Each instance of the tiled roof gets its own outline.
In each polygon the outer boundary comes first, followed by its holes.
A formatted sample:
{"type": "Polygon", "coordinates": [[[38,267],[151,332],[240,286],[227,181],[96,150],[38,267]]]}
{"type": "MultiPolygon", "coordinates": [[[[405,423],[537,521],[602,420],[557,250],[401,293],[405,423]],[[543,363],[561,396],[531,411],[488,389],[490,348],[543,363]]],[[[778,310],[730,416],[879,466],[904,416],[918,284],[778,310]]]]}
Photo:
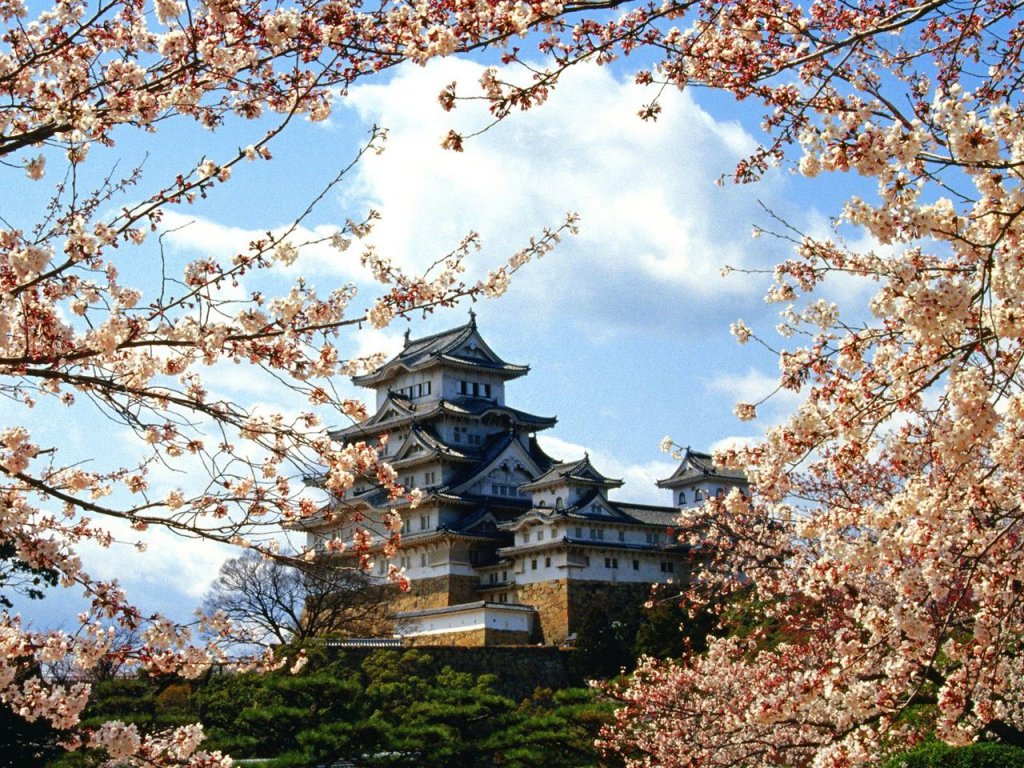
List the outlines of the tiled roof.
{"type": "Polygon", "coordinates": [[[504,378],[515,378],[529,372],[529,366],[509,364],[496,355],[479,336],[474,315],[471,311],[469,321],[466,325],[414,340],[407,338],[405,346],[402,351],[374,372],[353,378],[354,383],[364,386],[372,386],[388,380],[398,373],[400,369],[415,370],[426,368],[437,364],[443,360],[460,365],[466,365],[504,374],[504,378]],[[468,357],[454,353],[473,335],[477,336],[477,348],[481,350],[482,357],[468,357]]]}
{"type": "MultiPolygon", "coordinates": [[[[413,440],[424,447],[428,452],[428,456],[442,456],[449,459],[459,461],[474,460],[478,458],[477,451],[471,447],[455,446],[447,444],[441,440],[429,430],[419,425],[414,425],[410,431],[409,440],[413,440]]],[[[389,459],[392,466],[399,468],[410,459],[414,458],[418,461],[424,458],[421,450],[416,456],[411,455],[407,446],[411,444],[407,441],[394,459],[389,459]]]]}
{"type": "Polygon", "coordinates": [[[658,487],[667,488],[673,488],[683,486],[710,479],[728,481],[734,484],[747,482],[745,474],[740,470],[719,468],[715,466],[710,454],[694,451],[687,448],[679,466],[670,477],[657,481],[658,487]]]}
{"type": "Polygon", "coordinates": [[[529,483],[519,486],[523,490],[539,490],[545,487],[564,484],[571,485],[583,485],[610,488],[618,487],[624,484],[622,480],[607,478],[595,469],[590,462],[589,455],[585,454],[583,459],[573,462],[556,463],[546,472],[529,483]]]}
{"type": "MultiPolygon", "coordinates": [[[[517,437],[511,432],[493,434],[480,448],[479,460],[473,462],[455,474],[447,481],[441,484],[420,488],[423,492],[423,502],[428,502],[433,499],[448,502],[473,505],[486,505],[491,509],[499,509],[503,508],[525,510],[530,508],[530,500],[522,498],[482,496],[478,494],[458,493],[453,490],[472,480],[489,463],[498,457],[517,437]]],[[[406,503],[403,499],[389,500],[387,492],[382,489],[376,489],[357,496],[357,500],[375,508],[401,507],[406,503]]],[[[542,450],[537,443],[535,438],[531,438],[529,448],[530,457],[541,467],[549,466],[552,460],[542,450]]]]}
{"type": "MultiPolygon", "coordinates": [[[[677,526],[680,513],[677,508],[618,502],[603,498],[598,490],[594,489],[573,504],[560,508],[530,508],[529,514],[542,514],[544,520],[563,518],[603,523],[621,523],[632,525],[656,526],[661,529],[677,526]],[[603,510],[608,510],[611,514],[594,512],[591,505],[599,500],[603,510]]],[[[515,530],[526,515],[521,516],[498,526],[506,530],[515,530]]]]}
{"type": "Polygon", "coordinates": [[[444,415],[466,416],[472,418],[481,418],[494,414],[508,417],[511,421],[532,431],[550,428],[557,423],[557,418],[540,416],[505,406],[484,398],[461,396],[450,399],[431,400],[417,403],[395,393],[389,393],[388,399],[375,415],[366,421],[330,432],[331,438],[339,440],[364,439],[369,436],[375,436],[386,430],[411,422],[424,423],[444,415]],[[398,413],[395,417],[384,419],[377,416],[393,409],[398,413]]]}
{"type": "Polygon", "coordinates": [[[473,602],[441,607],[406,611],[399,612],[395,614],[398,619],[407,619],[456,613],[475,610],[482,608],[496,609],[504,611],[526,612],[535,613],[536,609],[532,606],[514,603],[498,603],[486,601],[475,601],[473,602]]]}
{"type": "Polygon", "coordinates": [[[671,507],[660,507],[645,505],[622,503],[615,502],[615,506],[626,515],[638,522],[669,527],[678,525],[680,514],[678,509],[671,507]]]}

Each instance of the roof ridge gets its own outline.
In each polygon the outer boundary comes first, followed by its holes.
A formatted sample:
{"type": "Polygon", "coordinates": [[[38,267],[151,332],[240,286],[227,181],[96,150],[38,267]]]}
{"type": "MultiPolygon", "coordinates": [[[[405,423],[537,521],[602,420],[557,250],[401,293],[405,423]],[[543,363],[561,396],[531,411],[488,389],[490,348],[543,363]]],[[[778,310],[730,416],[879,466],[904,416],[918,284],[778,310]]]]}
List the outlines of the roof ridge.
{"type": "Polygon", "coordinates": [[[421,337],[409,340],[409,345],[413,345],[436,340],[441,337],[448,335],[454,335],[466,330],[471,330],[476,328],[475,319],[460,326],[440,331],[421,337]]]}

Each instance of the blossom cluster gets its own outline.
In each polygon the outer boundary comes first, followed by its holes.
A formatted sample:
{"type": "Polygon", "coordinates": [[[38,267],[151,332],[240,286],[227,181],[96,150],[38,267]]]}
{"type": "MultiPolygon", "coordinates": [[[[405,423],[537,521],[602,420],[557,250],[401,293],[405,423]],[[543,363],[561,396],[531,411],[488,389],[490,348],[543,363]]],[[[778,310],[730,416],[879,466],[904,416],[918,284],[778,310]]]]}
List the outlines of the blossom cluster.
{"type": "MultiPolygon", "coordinates": [[[[360,476],[378,484],[395,500],[407,493],[373,444],[340,449],[327,436],[320,412],[283,413],[230,402],[210,388],[206,374],[212,366],[237,365],[262,370],[317,408],[358,421],[367,415],[363,404],[337,397],[333,378],[364,373],[380,363],[380,357],[346,354],[359,346],[344,334],[455,303],[460,298],[499,294],[522,263],[549,250],[571,223],[539,235],[498,279],[479,284],[463,281],[464,259],[479,247],[473,234],[424,274],[408,274],[365,244],[379,214],[348,219],[322,238],[301,225],[316,203],[345,178],[346,167],[292,227],[255,239],[239,252],[214,252],[179,266],[163,261],[156,238],[165,210],[198,202],[238,179],[245,163],[271,161],[271,144],[296,116],[325,121],[335,100],[355,81],[408,60],[418,61],[522,33],[560,12],[559,3],[503,2],[471,10],[458,3],[382,4],[213,0],[193,7],[177,0],[114,0],[96,7],[80,0],[58,0],[49,8],[12,0],[0,4],[4,33],[0,38],[0,156],[11,187],[54,183],[53,197],[30,226],[0,225],[0,394],[21,414],[0,427],[0,541],[23,566],[54,574],[60,586],[82,591],[89,606],[69,633],[28,631],[15,616],[0,613],[0,704],[66,731],[65,744],[100,749],[113,761],[150,765],[227,765],[227,758],[200,751],[201,731],[192,727],[151,735],[119,722],[84,731],[77,722],[90,692],[87,684],[60,685],[46,671],[69,664],[83,681],[104,662],[134,665],[151,673],[195,676],[226,659],[220,642],[232,634],[218,617],[204,618],[205,635],[133,606],[118,584],[91,577],[76,551],[85,542],[108,548],[120,542],[108,522],[137,534],[155,527],[272,553],[279,528],[322,513],[303,480],[325,469],[324,490],[339,495],[360,476]],[[180,171],[142,192],[143,168],[105,174],[92,192],[84,183],[94,146],[111,147],[127,129],[155,131],[172,119],[191,120],[214,131],[255,119],[261,138],[221,156],[175,147],[180,171]],[[46,439],[38,423],[54,417],[76,420],[95,409],[115,427],[94,442],[131,443],[123,464],[102,453],[85,465],[46,439]],[[358,260],[381,284],[364,305],[352,285],[323,290],[299,275],[310,247],[328,243],[343,258],[358,260]],[[153,475],[163,467],[187,467],[177,488],[153,475]],[[119,631],[131,632],[132,642],[115,641],[119,631]]],[[[368,560],[366,533],[338,545],[368,560]]],[[[384,130],[376,130],[355,159],[382,149],[384,130]]],[[[389,566],[391,580],[408,589],[402,570],[389,566]]],[[[397,531],[385,551],[394,553],[397,531]]]]}
{"type": "MultiPolygon", "coordinates": [[[[745,470],[755,491],[750,498],[734,493],[683,513],[684,539],[703,553],[683,599],[698,607],[730,593],[754,634],[730,638],[727,614],[708,652],[671,663],[646,660],[629,684],[613,691],[623,705],[603,742],[635,766],[809,765],[834,768],[875,764],[880,755],[934,735],[954,745],[987,738],[1018,740],[1024,728],[1021,676],[1021,577],[1024,393],[1018,370],[1024,356],[1021,153],[1024,119],[1016,104],[1021,60],[996,29],[1019,41],[1024,22],[1010,4],[984,1],[963,15],[951,15],[949,3],[811,4],[759,0],[691,6],[680,2],[625,13],[611,24],[577,23],[573,37],[553,43],[566,62],[657,40],[663,52],[659,65],[637,76],[640,82],[718,87],[764,105],[765,143],[737,166],[736,179],[749,182],[781,162],[808,179],[854,173],[865,180],[837,218],[876,246],[854,251],[842,239],[793,235],[794,257],[777,266],[766,299],[781,306],[780,384],[802,402],[782,424],[766,426],[759,442],[715,454],[718,465],[745,470]],[[814,294],[835,279],[868,282],[873,294],[865,307],[846,312],[814,294]],[[905,715],[928,705],[929,724],[905,715]]],[[[736,340],[769,342],[741,320],[731,327],[736,340]]],[[[756,405],[740,403],[736,415],[755,420],[756,405]]],[[[511,92],[487,85],[499,107],[511,92]]]]}

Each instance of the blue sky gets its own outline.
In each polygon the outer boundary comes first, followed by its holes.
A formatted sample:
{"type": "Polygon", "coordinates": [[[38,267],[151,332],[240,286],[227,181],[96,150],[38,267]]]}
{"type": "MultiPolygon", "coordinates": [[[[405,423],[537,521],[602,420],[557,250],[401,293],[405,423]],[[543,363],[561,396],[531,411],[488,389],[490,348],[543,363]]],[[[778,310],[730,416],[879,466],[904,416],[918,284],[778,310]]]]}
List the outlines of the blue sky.
{"type": "MultiPolygon", "coordinates": [[[[762,204],[808,232],[822,234],[839,205],[830,185],[809,185],[782,168],[757,185],[715,184],[756,141],[744,112],[717,95],[668,92],[659,122],[645,124],[635,114],[651,96],[611,68],[578,67],[565,76],[546,104],[468,141],[462,154],[443,151],[439,142],[451,127],[470,133],[488,119],[476,102],[445,114],[435,96],[452,79],[473,88],[482,65],[450,58],[423,68],[411,66],[353,89],[326,124],[300,123],[272,148],[275,161],[238,166],[231,181],[198,205],[168,212],[167,252],[172,264],[240,248],[263,231],[283,227],[351,156],[374,123],[390,130],[386,152],[366,159],[307,223],[311,228],[336,226],[374,206],[383,216],[371,239],[379,251],[409,269],[422,268],[450,249],[470,230],[479,230],[485,248],[468,263],[470,276],[483,277],[545,226],[556,226],[570,210],[581,214],[580,234],[516,275],[506,296],[474,304],[483,337],[507,360],[532,366],[532,374],[509,385],[507,399],[511,405],[560,420],[543,438],[549,454],[568,461],[588,450],[601,471],[627,481],[618,498],[651,503],[669,502],[653,481],[671,473],[674,463],[657,448],[666,433],[682,444],[705,450],[728,440],[754,437],[794,405],[791,397],[776,398],[753,423],[740,424],[731,413],[737,401],[756,401],[774,389],[776,359],[757,345],[737,346],[727,329],[738,317],[770,336],[777,309],[762,302],[769,275],[719,274],[722,266],[769,270],[789,252],[785,243],[751,236],[752,227],[771,224],[762,204]]],[[[101,578],[117,576],[140,606],[187,617],[229,551],[155,531],[143,556],[122,545],[108,552],[84,551],[86,568],[101,578]]],[[[212,135],[192,126],[171,127],[151,137],[130,135],[104,156],[128,167],[148,153],[146,191],[167,175],[252,142],[260,126],[241,124],[212,135]]],[[[299,273],[324,293],[350,280],[363,289],[356,306],[371,307],[374,289],[353,248],[345,256],[323,248],[310,250],[279,277],[282,287],[299,273]]],[[[350,354],[397,350],[407,327],[416,337],[465,322],[467,305],[420,320],[402,321],[348,340],[350,354]]],[[[210,372],[211,388],[244,401],[298,409],[266,380],[237,368],[210,372]]],[[[93,460],[97,450],[88,413],[81,410],[71,426],[59,424],[67,455],[93,460]]],[[[76,606],[70,596],[57,594],[45,603],[18,606],[38,626],[63,624],[76,606]]],[[[2,215],[31,219],[37,202],[30,197],[2,215]]],[[[847,302],[863,297],[856,285],[838,284],[834,297],[847,302]]],[[[0,416],[11,420],[19,414],[0,405],[0,416]]],[[[126,272],[150,261],[128,261],[126,272]]]]}

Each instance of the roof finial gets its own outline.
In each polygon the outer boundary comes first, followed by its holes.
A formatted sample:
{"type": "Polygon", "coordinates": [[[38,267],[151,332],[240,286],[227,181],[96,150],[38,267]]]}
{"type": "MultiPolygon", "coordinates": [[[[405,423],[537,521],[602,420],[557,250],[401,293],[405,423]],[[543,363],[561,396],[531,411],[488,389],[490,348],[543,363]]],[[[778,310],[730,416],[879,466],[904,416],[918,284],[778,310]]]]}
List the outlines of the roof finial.
{"type": "Polygon", "coordinates": [[[410,342],[410,329],[408,328],[407,327],[404,333],[404,347],[408,346],[410,342]]]}
{"type": "Polygon", "coordinates": [[[474,310],[471,308],[469,309],[470,325],[475,327],[476,323],[476,315],[474,310]]]}

